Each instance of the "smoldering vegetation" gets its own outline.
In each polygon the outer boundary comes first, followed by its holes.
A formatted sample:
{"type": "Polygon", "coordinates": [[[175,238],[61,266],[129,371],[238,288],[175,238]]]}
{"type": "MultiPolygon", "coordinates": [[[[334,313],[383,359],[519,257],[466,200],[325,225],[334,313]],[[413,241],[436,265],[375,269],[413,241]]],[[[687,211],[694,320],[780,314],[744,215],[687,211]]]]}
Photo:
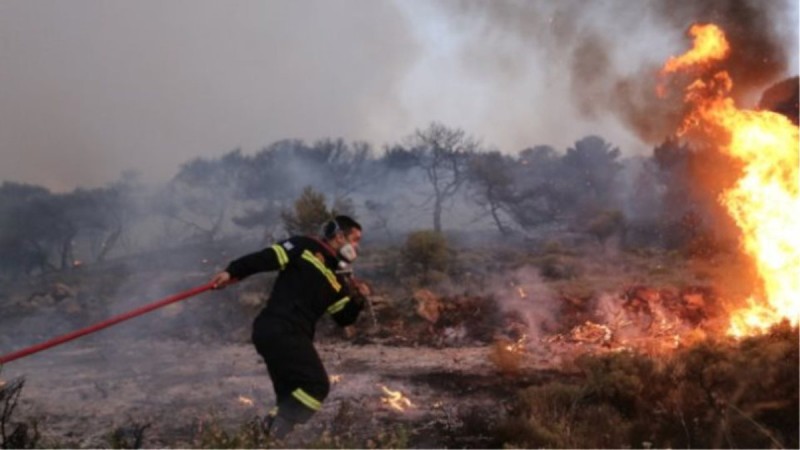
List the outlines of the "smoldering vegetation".
{"type": "MultiPolygon", "coordinates": [[[[39,186],[6,181],[0,187],[0,347],[2,354],[80,328],[202,283],[232,259],[295,233],[315,233],[332,214],[351,214],[366,227],[356,274],[370,282],[374,293],[355,330],[341,330],[321,322],[317,340],[336,349],[345,342],[369,354],[371,348],[409,348],[435,359],[438,351],[455,351],[438,371],[427,369],[401,373],[386,368],[381,377],[427,392],[464,398],[448,409],[436,404],[397,424],[385,413],[363,425],[357,411],[375,409],[357,399],[340,400],[338,409],[310,426],[323,429],[315,445],[330,447],[499,446],[595,447],[616,446],[796,446],[796,367],[796,330],[783,326],[762,339],[733,344],[722,338],[726,310],[749,295],[756,284],[750,264],[739,254],[733,225],[717,204],[714,192],[729,183],[737,168],[721,162],[712,150],[668,137],[644,156],[628,157],[602,136],[584,136],[564,150],[536,144],[512,154],[502,153],[462,130],[435,123],[379,150],[368,143],[329,139],[311,143],[295,140],[278,141],[251,155],[238,151],[187,161],[168,184],[147,186],[132,172],[106,187],[55,193],[39,186]],[[473,348],[489,349],[485,365],[468,374],[458,368],[473,348]],[[753,354],[765,360],[759,376],[744,368],[753,354]]],[[[99,367],[129,367],[137,352],[166,352],[178,359],[190,349],[203,359],[203,346],[247,345],[252,319],[263,305],[274,275],[256,276],[205,299],[191,300],[81,339],[90,352],[73,365],[62,362],[59,369],[87,373],[99,367]]],[[[245,447],[270,445],[249,422],[236,429],[224,421],[197,429],[186,416],[155,430],[143,418],[129,417],[130,423],[83,438],[73,435],[47,435],[47,421],[13,420],[22,385],[17,381],[3,386],[4,446],[164,446],[245,447]]],[[[97,384],[92,394],[108,401],[124,383],[117,381],[97,384]]],[[[360,377],[367,360],[341,363],[346,376],[360,377]]],[[[192,398],[191,412],[205,401],[192,398]]],[[[778,110],[787,102],[769,100],[778,110]]]]}

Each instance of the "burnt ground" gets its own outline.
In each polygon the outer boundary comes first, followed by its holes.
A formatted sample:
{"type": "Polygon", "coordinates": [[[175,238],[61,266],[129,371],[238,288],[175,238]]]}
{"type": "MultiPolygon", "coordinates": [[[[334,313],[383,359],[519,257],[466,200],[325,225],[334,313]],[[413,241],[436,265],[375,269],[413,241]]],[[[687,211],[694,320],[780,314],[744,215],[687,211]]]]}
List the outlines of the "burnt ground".
{"type": "MultiPolygon", "coordinates": [[[[266,413],[274,399],[266,372],[255,350],[246,344],[213,345],[161,339],[128,341],[120,347],[102,341],[102,334],[95,338],[69,344],[9,364],[4,368],[3,379],[25,377],[26,382],[19,407],[23,418],[37,419],[45,443],[57,446],[108,447],[114,430],[146,425],[143,443],[145,447],[193,447],[199,445],[198,438],[202,426],[213,422],[233,432],[242,424],[266,413]]],[[[390,430],[404,429],[407,434],[406,445],[414,447],[495,447],[503,443],[492,441],[492,423],[519,389],[566,374],[540,366],[530,358],[516,375],[500,375],[488,357],[490,349],[484,346],[440,349],[335,343],[318,345],[331,377],[337,378],[321,412],[296,433],[289,445],[306,446],[316,441],[323,432],[340,428],[357,429],[361,435],[352,437],[364,446],[369,438],[390,430]],[[395,411],[382,400],[386,395],[381,386],[403,393],[414,404],[403,412],[395,411]]]]}
{"type": "MultiPolygon", "coordinates": [[[[345,336],[325,319],[318,333],[318,348],[333,381],[331,393],[322,410],[281,447],[346,447],[483,448],[502,447],[494,428],[506,418],[522,388],[577,377],[568,360],[585,350],[609,351],[630,345],[636,334],[622,335],[625,330],[644,332],[671,346],[676,331],[698,329],[695,311],[713,312],[719,297],[725,298],[742,283],[741,277],[730,279],[730,257],[693,267],[678,256],[666,254],[587,254],[558,257],[580,268],[579,275],[556,279],[542,278],[536,257],[512,269],[498,269],[449,290],[433,289],[433,296],[409,290],[379,266],[367,279],[376,280],[375,315],[363,313],[354,336],[345,336]],[[401,412],[386,405],[383,387],[403,393],[414,405],[401,412]],[[498,342],[512,345],[527,334],[523,351],[497,354],[498,342]],[[600,315],[605,299],[626,313],[600,315]],[[533,328],[519,328],[522,319],[538,321],[533,328]],[[604,324],[615,326],[613,339],[607,339],[604,324]],[[673,311],[675,320],[661,320],[673,311]]],[[[39,445],[54,447],[119,447],[119,436],[140,435],[142,447],[247,447],[247,442],[223,442],[207,439],[209,429],[222,429],[231,436],[268,411],[274,399],[264,365],[249,342],[249,325],[263,304],[270,280],[264,277],[171,306],[80,339],[10,363],[0,369],[0,379],[8,381],[24,377],[26,382],[13,420],[36,421],[42,436],[39,445]]],[[[130,268],[111,266],[0,285],[0,352],[4,353],[74,330],[205,282],[214,270],[198,257],[197,267],[170,265],[160,259],[130,268]]]]}

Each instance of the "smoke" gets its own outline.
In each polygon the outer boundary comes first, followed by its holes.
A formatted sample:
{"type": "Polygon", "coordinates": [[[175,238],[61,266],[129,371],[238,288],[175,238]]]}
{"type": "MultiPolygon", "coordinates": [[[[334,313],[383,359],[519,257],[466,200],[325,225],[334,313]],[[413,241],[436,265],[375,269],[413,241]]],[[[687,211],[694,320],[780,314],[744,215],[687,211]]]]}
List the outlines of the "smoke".
{"type": "Polygon", "coordinates": [[[196,156],[206,157],[235,148],[248,152],[281,139],[313,140],[341,136],[349,140],[366,140],[379,147],[433,121],[459,127],[508,153],[542,143],[560,148],[587,134],[602,135],[629,153],[671,134],[680,115],[676,97],[665,100],[654,97],[657,69],[668,57],[685,51],[690,42],[685,33],[691,22],[713,21],[724,28],[735,50],[728,64],[741,99],[779,76],[795,74],[797,61],[797,0],[607,1],[390,1],[211,2],[178,0],[111,3],[95,0],[41,2],[7,1],[0,3],[0,54],[5,64],[0,76],[0,180],[30,182],[63,192],[78,185],[95,186],[114,180],[123,169],[141,172],[148,181],[166,181],[180,163],[196,156]]]}
{"type": "Polygon", "coordinates": [[[537,341],[553,332],[559,316],[560,308],[557,294],[539,276],[540,269],[534,266],[524,265],[510,272],[499,273],[486,273],[486,279],[483,283],[485,294],[493,296],[501,310],[506,314],[520,319],[526,327],[524,333],[531,342],[537,341]]]}
{"type": "Polygon", "coordinates": [[[167,180],[181,163],[193,157],[208,156],[239,147],[250,151],[277,140],[296,137],[310,140],[342,135],[355,139],[380,139],[379,131],[403,117],[402,105],[397,100],[398,83],[419,52],[407,22],[392,2],[324,1],[267,2],[244,0],[229,2],[172,0],[111,3],[95,0],[42,2],[9,1],[0,3],[0,55],[5,63],[0,76],[0,141],[3,149],[0,165],[0,179],[31,182],[64,192],[78,185],[97,186],[113,180],[124,170],[137,170],[150,181],[167,180]]]}
{"type": "MultiPolygon", "coordinates": [[[[541,0],[490,2],[467,0],[456,3],[444,3],[458,18],[453,21],[456,27],[473,29],[462,50],[463,67],[481,74],[513,85],[535,76],[554,91],[564,86],[565,98],[550,98],[550,103],[567,102],[582,118],[597,119],[610,113],[645,142],[654,143],[673,133],[681,116],[681,93],[665,99],[655,96],[658,70],[669,56],[683,53],[692,43],[685,33],[692,24],[714,22],[725,31],[733,50],[730,58],[721,68],[729,71],[735,83],[734,98],[754,104],[754,96],[769,83],[796,71],[797,38],[796,1],[713,0],[691,1],[610,1],[594,2],[571,0],[554,2],[541,0]],[[542,67],[530,67],[525,64],[527,54],[538,52],[542,67]]],[[[547,105],[560,111],[565,105],[547,105]]]]}

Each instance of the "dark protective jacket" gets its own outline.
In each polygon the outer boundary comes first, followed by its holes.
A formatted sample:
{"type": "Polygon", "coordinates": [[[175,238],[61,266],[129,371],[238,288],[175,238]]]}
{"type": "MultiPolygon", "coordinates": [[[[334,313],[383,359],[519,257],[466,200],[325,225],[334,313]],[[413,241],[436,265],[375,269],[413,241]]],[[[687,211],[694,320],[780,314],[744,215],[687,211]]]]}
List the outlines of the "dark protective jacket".
{"type": "Polygon", "coordinates": [[[267,304],[260,314],[259,318],[279,319],[289,322],[313,340],[316,323],[323,314],[329,313],[340,326],[353,324],[364,304],[364,299],[350,284],[349,279],[346,275],[338,274],[339,260],[330,247],[315,238],[303,236],[295,236],[259,251],[242,257],[231,262],[226,270],[232,277],[241,280],[255,273],[269,271],[280,271],[267,304]]]}

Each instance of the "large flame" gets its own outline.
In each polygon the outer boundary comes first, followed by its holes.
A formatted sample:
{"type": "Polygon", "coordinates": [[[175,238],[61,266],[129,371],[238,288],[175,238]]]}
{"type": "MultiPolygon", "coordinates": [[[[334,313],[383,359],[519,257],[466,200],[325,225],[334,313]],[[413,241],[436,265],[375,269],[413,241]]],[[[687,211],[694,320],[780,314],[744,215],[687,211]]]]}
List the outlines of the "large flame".
{"type": "MultiPolygon", "coordinates": [[[[693,108],[683,125],[684,131],[694,130],[717,138],[719,149],[742,163],[742,174],[733,186],[720,195],[720,200],[741,230],[742,247],[753,259],[763,284],[763,291],[750,297],[746,308],[732,312],[729,333],[736,336],[750,335],[764,330],[786,318],[795,326],[800,315],[800,198],[798,186],[798,127],[784,116],[773,112],[738,109],[730,95],[733,83],[726,71],[719,71],[712,76],[696,80],[686,90],[686,100],[693,108]]],[[[704,66],[727,55],[729,46],[722,30],[713,25],[692,26],[690,32],[694,37],[694,48],[678,58],[671,58],[662,70],[663,74],[698,66],[704,66]]]]}

